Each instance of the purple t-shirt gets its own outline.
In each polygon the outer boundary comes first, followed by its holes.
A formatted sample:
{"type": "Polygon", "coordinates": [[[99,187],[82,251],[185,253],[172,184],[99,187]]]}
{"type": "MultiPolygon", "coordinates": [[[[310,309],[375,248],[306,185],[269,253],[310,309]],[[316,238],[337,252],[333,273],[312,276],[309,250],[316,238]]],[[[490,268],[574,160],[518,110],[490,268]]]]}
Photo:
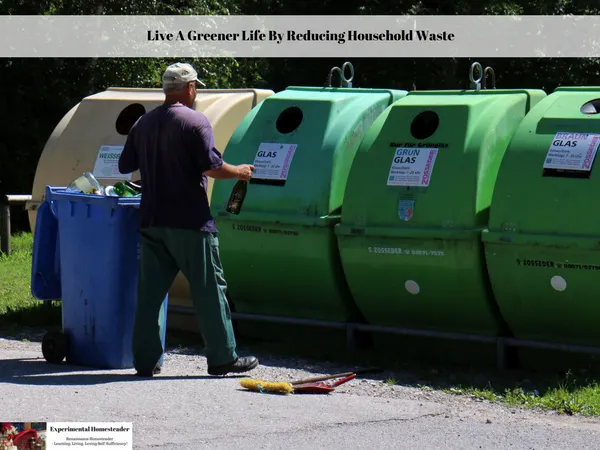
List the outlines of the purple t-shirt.
{"type": "Polygon", "coordinates": [[[222,155],[215,147],[212,128],[205,115],[180,104],[162,105],[143,115],[131,128],[119,161],[119,171],[124,174],[140,170],[143,193],[140,207],[141,219],[140,227],[165,227],[217,232],[216,224],[210,212],[207,194],[207,177],[203,172],[220,168],[223,163],[222,155]]]}

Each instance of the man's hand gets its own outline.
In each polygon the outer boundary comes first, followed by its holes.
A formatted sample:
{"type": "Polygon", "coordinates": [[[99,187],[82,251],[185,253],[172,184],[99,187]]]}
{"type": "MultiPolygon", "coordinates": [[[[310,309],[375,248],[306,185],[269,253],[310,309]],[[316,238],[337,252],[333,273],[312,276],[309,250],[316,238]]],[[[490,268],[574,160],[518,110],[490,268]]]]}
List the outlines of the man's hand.
{"type": "Polygon", "coordinates": [[[252,165],[247,164],[237,165],[238,176],[236,177],[238,180],[247,181],[252,177],[252,173],[255,171],[255,167],[252,165]]]}
{"type": "Polygon", "coordinates": [[[233,179],[237,179],[247,181],[250,179],[255,168],[253,165],[244,164],[240,165],[231,165],[227,163],[223,162],[223,165],[219,169],[215,169],[211,170],[205,172],[206,175],[218,180],[233,179]]]}

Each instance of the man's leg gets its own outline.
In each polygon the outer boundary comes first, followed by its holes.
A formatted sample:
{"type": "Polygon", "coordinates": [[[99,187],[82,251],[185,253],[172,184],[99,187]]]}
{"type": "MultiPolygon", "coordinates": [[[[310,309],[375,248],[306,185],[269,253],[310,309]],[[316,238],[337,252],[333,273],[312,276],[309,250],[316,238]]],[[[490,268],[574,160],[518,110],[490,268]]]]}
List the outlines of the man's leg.
{"type": "Polygon", "coordinates": [[[138,296],[133,334],[133,346],[134,366],[140,376],[151,376],[155,367],[163,352],[161,340],[161,329],[162,323],[160,315],[161,306],[179,270],[164,241],[165,237],[165,229],[140,229],[141,256],[140,261],[138,287],[138,296]]]}
{"type": "Polygon", "coordinates": [[[182,272],[190,284],[190,291],[196,312],[199,327],[205,341],[209,371],[218,374],[247,371],[252,369],[258,365],[256,358],[238,358],[236,351],[236,342],[231,321],[231,315],[226,295],[227,286],[221,264],[218,247],[218,237],[214,234],[205,232],[188,230],[169,230],[169,246],[182,272]]]}

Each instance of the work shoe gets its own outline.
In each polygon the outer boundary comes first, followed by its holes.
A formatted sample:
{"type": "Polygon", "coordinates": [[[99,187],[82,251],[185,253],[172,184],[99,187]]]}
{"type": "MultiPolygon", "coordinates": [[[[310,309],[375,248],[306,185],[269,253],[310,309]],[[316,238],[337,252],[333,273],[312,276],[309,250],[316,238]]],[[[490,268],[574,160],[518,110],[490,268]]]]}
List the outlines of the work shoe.
{"type": "Polygon", "coordinates": [[[162,366],[158,363],[153,370],[151,371],[153,372],[145,371],[137,371],[135,375],[137,376],[144,377],[152,377],[153,375],[160,374],[161,372],[162,366]]]}
{"type": "Polygon", "coordinates": [[[223,365],[211,367],[208,367],[208,374],[216,376],[217,375],[225,375],[228,373],[241,373],[249,371],[257,367],[259,363],[258,359],[252,355],[248,357],[240,357],[231,363],[223,365]]]}

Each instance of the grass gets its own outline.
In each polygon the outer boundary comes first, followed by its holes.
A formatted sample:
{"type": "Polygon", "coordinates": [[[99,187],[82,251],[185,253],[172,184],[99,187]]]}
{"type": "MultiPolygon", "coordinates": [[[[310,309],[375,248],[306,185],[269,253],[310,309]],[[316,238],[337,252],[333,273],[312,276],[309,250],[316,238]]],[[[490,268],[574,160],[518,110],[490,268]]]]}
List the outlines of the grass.
{"type": "Polygon", "coordinates": [[[600,416],[600,385],[594,379],[574,374],[570,371],[564,374],[536,373],[517,371],[503,373],[481,372],[474,374],[469,374],[459,369],[455,371],[450,378],[434,377],[427,383],[418,385],[423,389],[434,389],[451,394],[468,396],[475,399],[501,403],[511,407],[536,408],[555,411],[567,415],[600,416]]]}
{"type": "Polygon", "coordinates": [[[521,387],[511,389],[506,388],[503,393],[497,393],[492,388],[485,390],[471,387],[463,389],[454,387],[445,391],[451,393],[470,396],[474,398],[496,402],[500,401],[510,406],[514,406],[530,408],[539,408],[549,410],[554,410],[560,413],[569,415],[578,414],[586,416],[600,416],[600,386],[595,382],[585,386],[569,386],[568,375],[564,382],[559,382],[557,387],[549,387],[545,392],[541,393],[537,390],[531,391],[526,391],[521,387]]]}
{"type": "Polygon", "coordinates": [[[0,330],[5,334],[11,335],[24,327],[36,328],[61,325],[60,307],[60,303],[56,302],[47,303],[34,299],[30,290],[31,268],[31,253],[33,240],[31,233],[21,233],[13,236],[11,241],[12,251],[10,256],[0,254],[0,330]]]}
{"type": "Polygon", "coordinates": [[[268,348],[271,355],[292,355],[321,362],[330,362],[335,361],[349,367],[360,366],[377,366],[386,368],[385,374],[372,376],[391,388],[396,385],[417,388],[424,391],[434,391],[463,396],[482,401],[487,401],[520,408],[550,410],[567,415],[600,416],[600,384],[594,377],[594,372],[585,370],[569,371],[539,371],[523,369],[515,369],[503,371],[479,365],[470,366],[456,363],[437,363],[424,360],[410,359],[390,359],[388,355],[376,355],[371,352],[360,353],[353,355],[333,354],[327,350],[327,346],[300,350],[287,344],[270,344],[270,348],[261,343],[260,349],[268,348]]]}
{"type": "MultiPolygon", "coordinates": [[[[600,385],[592,378],[570,372],[556,374],[514,370],[503,372],[455,365],[426,363],[415,361],[386,361],[392,373],[381,380],[389,386],[397,385],[412,386],[425,390],[434,390],[517,407],[553,410],[563,414],[578,414],[586,416],[600,416],[600,385]]],[[[49,328],[59,326],[61,322],[60,302],[42,302],[33,298],[30,291],[32,234],[26,233],[13,236],[12,241],[13,252],[10,256],[0,255],[0,336],[18,336],[24,330],[35,331],[41,335],[49,328]]],[[[327,353],[317,354],[313,346],[301,356],[319,359],[337,359],[342,362],[362,363],[372,366],[371,356],[357,356],[343,362],[344,357],[327,353]]],[[[185,347],[199,339],[188,334],[176,331],[169,333],[170,346],[185,347]]],[[[300,356],[303,351],[288,344],[282,345],[273,344],[270,349],[275,354],[300,356]]],[[[268,344],[252,343],[263,350],[268,348],[268,344]]],[[[326,351],[326,345],[321,350],[326,351]]]]}

